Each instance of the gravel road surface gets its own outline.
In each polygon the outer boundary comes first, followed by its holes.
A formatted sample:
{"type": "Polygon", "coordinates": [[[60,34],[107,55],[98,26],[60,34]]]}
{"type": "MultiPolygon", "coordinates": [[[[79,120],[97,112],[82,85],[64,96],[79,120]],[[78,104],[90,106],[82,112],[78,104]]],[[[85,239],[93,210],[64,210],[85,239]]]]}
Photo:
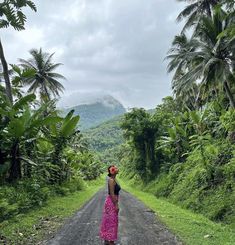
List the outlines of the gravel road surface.
{"type": "MultiPolygon", "coordinates": [[[[120,195],[119,228],[118,234],[119,240],[115,243],[118,245],[179,245],[183,244],[157,219],[155,214],[140,201],[129,193],[121,189],[120,195]]],[[[102,245],[103,243],[99,238],[99,227],[105,198],[107,191],[103,188],[95,194],[93,198],[89,201],[71,218],[66,222],[53,238],[46,243],[48,245],[102,245]]]]}

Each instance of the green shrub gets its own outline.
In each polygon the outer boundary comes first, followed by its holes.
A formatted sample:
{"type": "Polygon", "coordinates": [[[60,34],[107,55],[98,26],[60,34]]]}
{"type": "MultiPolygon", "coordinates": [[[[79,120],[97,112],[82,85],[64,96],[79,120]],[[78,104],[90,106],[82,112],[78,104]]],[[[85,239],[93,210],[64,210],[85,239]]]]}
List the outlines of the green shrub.
{"type": "Polygon", "coordinates": [[[63,196],[65,196],[69,194],[70,192],[69,188],[68,188],[61,186],[59,186],[59,185],[55,187],[56,194],[63,196]]]}
{"type": "Polygon", "coordinates": [[[6,217],[7,218],[13,215],[17,214],[19,209],[17,204],[9,204],[8,200],[6,199],[1,199],[0,202],[0,221],[2,221],[3,217],[6,217]]]}
{"type": "Polygon", "coordinates": [[[225,141],[216,141],[204,146],[204,152],[206,156],[205,162],[201,155],[201,150],[197,149],[189,153],[186,162],[173,165],[169,170],[169,172],[163,172],[154,180],[150,182],[141,189],[152,193],[158,197],[163,197],[176,204],[182,207],[190,209],[198,213],[200,213],[213,220],[235,225],[235,198],[235,156],[234,147],[228,141],[224,140],[225,141]]]}
{"type": "Polygon", "coordinates": [[[68,188],[71,193],[77,191],[82,190],[84,187],[84,182],[81,178],[77,177],[75,177],[70,180],[63,183],[62,186],[65,186],[63,187],[68,188]]]}
{"type": "Polygon", "coordinates": [[[0,188],[0,221],[2,221],[20,213],[26,212],[31,209],[45,204],[49,197],[57,195],[67,195],[73,192],[80,190],[84,188],[84,182],[80,177],[76,176],[70,180],[62,183],[61,185],[57,184],[58,185],[46,185],[46,184],[33,179],[26,179],[19,181],[13,185],[6,185],[0,188]]]}

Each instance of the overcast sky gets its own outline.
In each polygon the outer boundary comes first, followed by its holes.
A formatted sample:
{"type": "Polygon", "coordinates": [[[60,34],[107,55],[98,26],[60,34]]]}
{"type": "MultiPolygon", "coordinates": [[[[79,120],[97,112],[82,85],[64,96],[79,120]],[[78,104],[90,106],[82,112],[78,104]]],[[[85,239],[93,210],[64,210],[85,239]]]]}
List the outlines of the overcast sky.
{"type": "Polygon", "coordinates": [[[122,102],[125,107],[138,107],[153,108],[160,103],[162,98],[171,94],[170,84],[171,76],[167,74],[166,69],[167,64],[164,59],[174,36],[180,32],[181,26],[174,20],[184,5],[174,0],[65,0],[36,0],[38,12],[26,11],[27,17],[26,31],[18,32],[10,28],[6,30],[1,30],[1,36],[5,51],[5,55],[9,63],[17,63],[18,58],[29,58],[28,51],[32,48],[41,48],[47,52],[55,52],[54,61],[64,63],[57,71],[65,76],[67,80],[62,82],[66,90],[60,104],[64,106],[74,105],[90,97],[105,94],[110,94],[122,102]]]}

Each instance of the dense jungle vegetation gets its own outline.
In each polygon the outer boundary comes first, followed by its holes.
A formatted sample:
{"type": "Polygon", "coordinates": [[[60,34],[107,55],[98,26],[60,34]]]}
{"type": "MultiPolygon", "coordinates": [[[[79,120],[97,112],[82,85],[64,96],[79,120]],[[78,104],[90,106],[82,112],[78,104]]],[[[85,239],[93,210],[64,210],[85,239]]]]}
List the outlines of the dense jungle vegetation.
{"type": "MultiPolygon", "coordinates": [[[[4,220],[44,204],[50,196],[67,194],[82,188],[84,179],[95,179],[103,170],[103,163],[119,163],[122,178],[131,180],[132,184],[183,207],[201,213],[212,220],[229,224],[235,229],[235,80],[235,6],[233,0],[213,0],[193,1],[181,0],[188,4],[178,17],[178,21],[186,21],[182,32],[173,39],[172,46],[167,55],[168,71],[173,73],[172,84],[173,96],[165,97],[160,105],[150,112],[140,108],[134,108],[128,113],[87,131],[84,137],[77,128],[80,118],[71,110],[64,117],[56,108],[58,95],[64,90],[61,80],[66,80],[57,70],[61,64],[53,62],[53,54],[49,54],[38,47],[30,50],[29,60],[19,59],[19,64],[9,66],[4,55],[4,46],[0,39],[1,77],[0,90],[0,221],[4,220]]],[[[24,29],[26,18],[23,12],[25,8],[37,9],[33,1],[19,1],[7,0],[0,4],[0,28],[13,27],[17,32],[24,29]]]]}
{"type": "Polygon", "coordinates": [[[203,1],[183,1],[188,4],[178,16],[178,21],[185,20],[185,24],[181,33],[174,37],[171,48],[167,56],[169,72],[173,72],[172,85],[174,97],[166,97],[161,104],[157,106],[155,111],[152,115],[145,110],[136,108],[126,114],[121,123],[126,141],[124,149],[120,155],[120,160],[124,176],[128,177],[134,185],[142,188],[181,206],[203,214],[213,220],[230,224],[234,229],[235,225],[235,95],[235,8],[234,1],[207,0],[203,1]]]}
{"type": "MultiPolygon", "coordinates": [[[[19,59],[19,64],[9,66],[5,57],[3,45],[1,39],[0,44],[1,72],[0,95],[0,222],[11,217],[27,211],[31,209],[44,204],[50,196],[65,195],[80,189],[83,187],[83,180],[88,180],[96,178],[102,170],[101,163],[97,157],[87,149],[83,143],[82,136],[77,128],[80,117],[74,115],[74,110],[70,110],[63,118],[60,112],[56,108],[58,95],[65,89],[60,81],[65,79],[62,75],[56,72],[61,64],[53,62],[53,55],[36,48],[30,50],[29,60],[19,59]]],[[[0,5],[0,28],[4,28],[13,27],[17,32],[25,28],[26,17],[23,11],[27,8],[37,11],[35,4],[31,1],[3,1],[0,5]]]]}

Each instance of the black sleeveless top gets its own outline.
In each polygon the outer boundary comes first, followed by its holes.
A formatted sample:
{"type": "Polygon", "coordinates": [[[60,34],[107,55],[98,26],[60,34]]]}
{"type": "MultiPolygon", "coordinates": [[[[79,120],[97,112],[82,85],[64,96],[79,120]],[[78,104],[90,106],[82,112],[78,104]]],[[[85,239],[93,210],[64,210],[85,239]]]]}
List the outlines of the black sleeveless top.
{"type": "MultiPolygon", "coordinates": [[[[120,192],[121,188],[119,184],[115,182],[114,190],[114,194],[117,195],[119,195],[119,190],[120,192]]],[[[108,186],[108,193],[110,196],[109,184],[108,186]]]]}

